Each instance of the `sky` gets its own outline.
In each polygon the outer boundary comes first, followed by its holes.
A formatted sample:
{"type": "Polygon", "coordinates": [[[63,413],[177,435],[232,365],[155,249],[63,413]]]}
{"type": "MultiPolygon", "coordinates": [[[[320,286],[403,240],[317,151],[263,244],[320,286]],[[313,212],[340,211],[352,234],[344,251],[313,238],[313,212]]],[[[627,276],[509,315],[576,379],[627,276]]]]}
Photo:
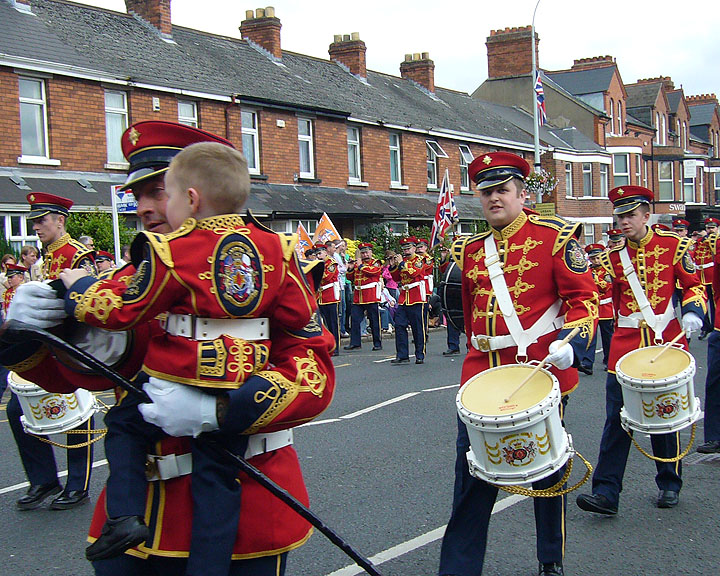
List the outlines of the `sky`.
{"type": "MultiPolygon", "coordinates": [[[[571,68],[574,59],[608,55],[615,57],[623,81],[628,85],[642,78],[671,76],[677,88],[683,87],[685,95],[712,93],[720,95],[720,35],[717,30],[717,0],[693,0],[687,4],[669,0],[604,0],[600,2],[577,0],[364,0],[267,0],[266,5],[250,0],[172,0],[172,24],[239,38],[239,26],[248,10],[272,5],[282,24],[281,39],[282,49],[325,59],[334,35],[358,32],[367,46],[366,59],[368,69],[397,76],[405,54],[428,52],[435,65],[435,84],[440,87],[471,93],[487,78],[487,55],[485,43],[492,30],[531,25],[535,9],[535,25],[539,40],[539,67],[551,71],[571,68]]],[[[83,3],[125,12],[125,0],[75,0],[83,3]]]]}

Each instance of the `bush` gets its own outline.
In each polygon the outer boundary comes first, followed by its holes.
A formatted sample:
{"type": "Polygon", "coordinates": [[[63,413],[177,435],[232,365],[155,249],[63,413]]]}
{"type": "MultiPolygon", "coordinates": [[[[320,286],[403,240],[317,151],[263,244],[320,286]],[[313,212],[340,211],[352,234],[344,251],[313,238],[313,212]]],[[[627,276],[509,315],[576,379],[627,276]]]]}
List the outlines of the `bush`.
{"type": "MultiPolygon", "coordinates": [[[[67,221],[66,229],[70,236],[76,239],[83,235],[91,236],[94,240],[95,250],[103,250],[112,253],[114,252],[114,243],[112,219],[112,215],[106,212],[94,211],[95,212],[75,213],[71,213],[70,217],[67,221]]],[[[119,224],[120,246],[129,245],[132,241],[137,231],[127,228],[124,216],[119,217],[119,224]]]]}

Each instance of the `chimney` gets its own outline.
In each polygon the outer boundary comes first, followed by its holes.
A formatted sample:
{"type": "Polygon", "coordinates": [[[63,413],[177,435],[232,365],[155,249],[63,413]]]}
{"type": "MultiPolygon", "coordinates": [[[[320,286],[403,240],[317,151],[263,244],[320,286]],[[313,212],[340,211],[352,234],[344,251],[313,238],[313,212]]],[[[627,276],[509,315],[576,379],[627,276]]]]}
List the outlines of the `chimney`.
{"type": "MultiPolygon", "coordinates": [[[[488,78],[494,78],[532,74],[532,26],[506,28],[502,30],[493,30],[487,38],[486,43],[488,58],[488,78]]],[[[534,42],[534,48],[536,55],[536,65],[539,69],[539,54],[538,50],[539,38],[536,32],[534,42]]]]}
{"type": "Polygon", "coordinates": [[[601,56],[578,59],[574,60],[571,70],[579,70],[601,68],[616,65],[615,59],[611,56],[607,55],[605,56],[601,56]]]}
{"type": "Polygon", "coordinates": [[[666,91],[674,91],[675,89],[674,84],[671,77],[666,77],[660,76],[660,77],[641,79],[637,80],[637,84],[641,84],[662,83],[666,91]]]}
{"type": "Polygon", "coordinates": [[[275,58],[280,59],[282,56],[280,31],[281,31],[281,23],[279,19],[275,17],[275,11],[273,7],[268,7],[264,9],[259,8],[254,12],[251,10],[246,11],[246,20],[242,21],[240,28],[241,38],[259,46],[271,54],[275,58]]]}
{"type": "Polygon", "coordinates": [[[425,52],[421,54],[417,53],[405,55],[405,60],[401,63],[400,68],[401,77],[405,79],[409,79],[424,87],[431,93],[435,93],[434,76],[434,72],[435,66],[433,61],[429,59],[429,53],[425,52]]]}
{"type": "Polygon", "coordinates": [[[691,106],[693,105],[710,104],[718,105],[718,101],[717,96],[713,93],[709,94],[693,95],[686,97],[687,104],[691,106]]]}
{"type": "Polygon", "coordinates": [[[161,34],[170,37],[172,33],[171,16],[171,0],[125,0],[127,13],[133,13],[149,23],[159,30],[161,34]]]}
{"type": "Polygon", "coordinates": [[[362,78],[367,78],[366,59],[366,46],[364,42],[360,40],[358,32],[354,32],[350,35],[335,35],[333,43],[329,46],[329,52],[330,60],[343,65],[348,68],[351,73],[362,78]]]}

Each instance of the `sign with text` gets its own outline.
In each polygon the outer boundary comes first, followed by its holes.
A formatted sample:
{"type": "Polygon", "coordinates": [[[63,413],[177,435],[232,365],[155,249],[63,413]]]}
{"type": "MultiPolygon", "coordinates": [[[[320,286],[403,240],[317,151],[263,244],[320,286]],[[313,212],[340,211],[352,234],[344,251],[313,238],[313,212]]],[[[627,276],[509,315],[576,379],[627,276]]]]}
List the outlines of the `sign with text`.
{"type": "Polygon", "coordinates": [[[114,203],[117,213],[137,213],[137,202],[132,192],[120,190],[121,186],[113,186],[113,193],[115,201],[114,203]]]}

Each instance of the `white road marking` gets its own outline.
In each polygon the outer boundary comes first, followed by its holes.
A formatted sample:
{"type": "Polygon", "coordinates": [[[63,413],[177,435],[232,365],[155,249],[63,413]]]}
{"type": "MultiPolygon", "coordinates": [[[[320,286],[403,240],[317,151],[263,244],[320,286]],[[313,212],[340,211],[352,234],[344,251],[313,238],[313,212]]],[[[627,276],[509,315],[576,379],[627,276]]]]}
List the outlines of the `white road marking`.
{"type": "MultiPolygon", "coordinates": [[[[0,489],[0,495],[18,490],[21,490],[30,486],[31,485],[27,481],[0,489]]],[[[97,468],[108,464],[106,459],[103,459],[93,462],[92,467],[97,468]]],[[[64,477],[68,475],[68,470],[58,472],[58,477],[64,477]]]]}

